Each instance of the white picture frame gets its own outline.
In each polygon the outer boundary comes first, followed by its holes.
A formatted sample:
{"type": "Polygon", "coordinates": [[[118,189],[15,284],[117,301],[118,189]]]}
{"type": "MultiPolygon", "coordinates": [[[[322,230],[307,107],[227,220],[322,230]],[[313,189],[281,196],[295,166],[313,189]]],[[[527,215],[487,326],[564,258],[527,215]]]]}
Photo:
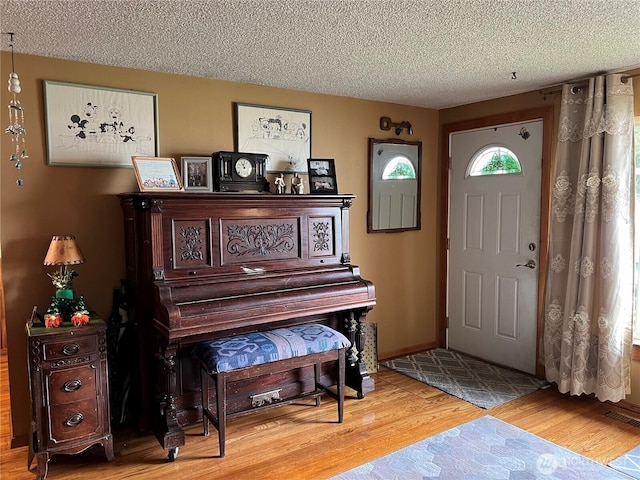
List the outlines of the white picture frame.
{"type": "Polygon", "coordinates": [[[131,156],[157,156],[159,152],[158,127],[158,103],[157,94],[153,93],[92,86],[44,80],[44,93],[47,157],[47,164],[51,166],[108,167],[132,168],[131,156]]]}

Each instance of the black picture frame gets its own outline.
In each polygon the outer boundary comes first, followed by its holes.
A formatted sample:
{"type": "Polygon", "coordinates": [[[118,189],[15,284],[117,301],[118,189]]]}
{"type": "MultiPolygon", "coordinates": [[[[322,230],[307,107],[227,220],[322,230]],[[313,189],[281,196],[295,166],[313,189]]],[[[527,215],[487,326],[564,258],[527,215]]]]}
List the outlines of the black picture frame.
{"type": "Polygon", "coordinates": [[[338,192],[335,164],[335,159],[317,159],[309,158],[307,161],[309,188],[311,194],[337,194],[338,192]]]}

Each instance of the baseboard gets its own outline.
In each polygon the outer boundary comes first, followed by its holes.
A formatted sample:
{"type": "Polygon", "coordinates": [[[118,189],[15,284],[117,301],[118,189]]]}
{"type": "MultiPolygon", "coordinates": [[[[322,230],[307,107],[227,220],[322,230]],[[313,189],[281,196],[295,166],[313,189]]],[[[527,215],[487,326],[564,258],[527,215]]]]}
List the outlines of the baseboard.
{"type": "Polygon", "coordinates": [[[437,348],[438,346],[437,342],[432,342],[425,344],[417,345],[390,352],[386,352],[379,357],[379,361],[391,360],[391,359],[407,355],[418,353],[423,351],[437,348]]]}

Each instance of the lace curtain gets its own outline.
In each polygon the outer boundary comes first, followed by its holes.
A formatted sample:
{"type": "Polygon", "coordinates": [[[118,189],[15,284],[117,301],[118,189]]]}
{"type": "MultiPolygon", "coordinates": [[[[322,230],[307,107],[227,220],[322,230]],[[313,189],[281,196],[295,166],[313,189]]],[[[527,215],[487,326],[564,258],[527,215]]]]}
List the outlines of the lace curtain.
{"type": "Polygon", "coordinates": [[[545,296],[544,357],[547,380],[557,383],[560,393],[594,394],[599,400],[617,402],[630,393],[630,372],[632,337],[633,285],[633,202],[634,180],[633,139],[633,92],[631,79],[622,84],[621,75],[615,74],[590,79],[587,86],[563,85],[551,213],[549,265],[545,296]]]}

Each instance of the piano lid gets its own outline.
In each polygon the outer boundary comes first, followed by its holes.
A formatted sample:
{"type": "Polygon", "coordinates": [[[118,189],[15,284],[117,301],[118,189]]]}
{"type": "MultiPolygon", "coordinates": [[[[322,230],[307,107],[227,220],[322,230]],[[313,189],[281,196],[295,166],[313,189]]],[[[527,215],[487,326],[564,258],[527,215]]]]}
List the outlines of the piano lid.
{"type": "Polygon", "coordinates": [[[305,317],[355,309],[372,309],[376,302],[374,284],[359,277],[359,269],[353,265],[330,268],[256,275],[251,275],[189,281],[156,282],[156,309],[155,326],[169,338],[179,338],[198,334],[225,331],[254,325],[257,330],[262,325],[298,317],[305,317]]]}

